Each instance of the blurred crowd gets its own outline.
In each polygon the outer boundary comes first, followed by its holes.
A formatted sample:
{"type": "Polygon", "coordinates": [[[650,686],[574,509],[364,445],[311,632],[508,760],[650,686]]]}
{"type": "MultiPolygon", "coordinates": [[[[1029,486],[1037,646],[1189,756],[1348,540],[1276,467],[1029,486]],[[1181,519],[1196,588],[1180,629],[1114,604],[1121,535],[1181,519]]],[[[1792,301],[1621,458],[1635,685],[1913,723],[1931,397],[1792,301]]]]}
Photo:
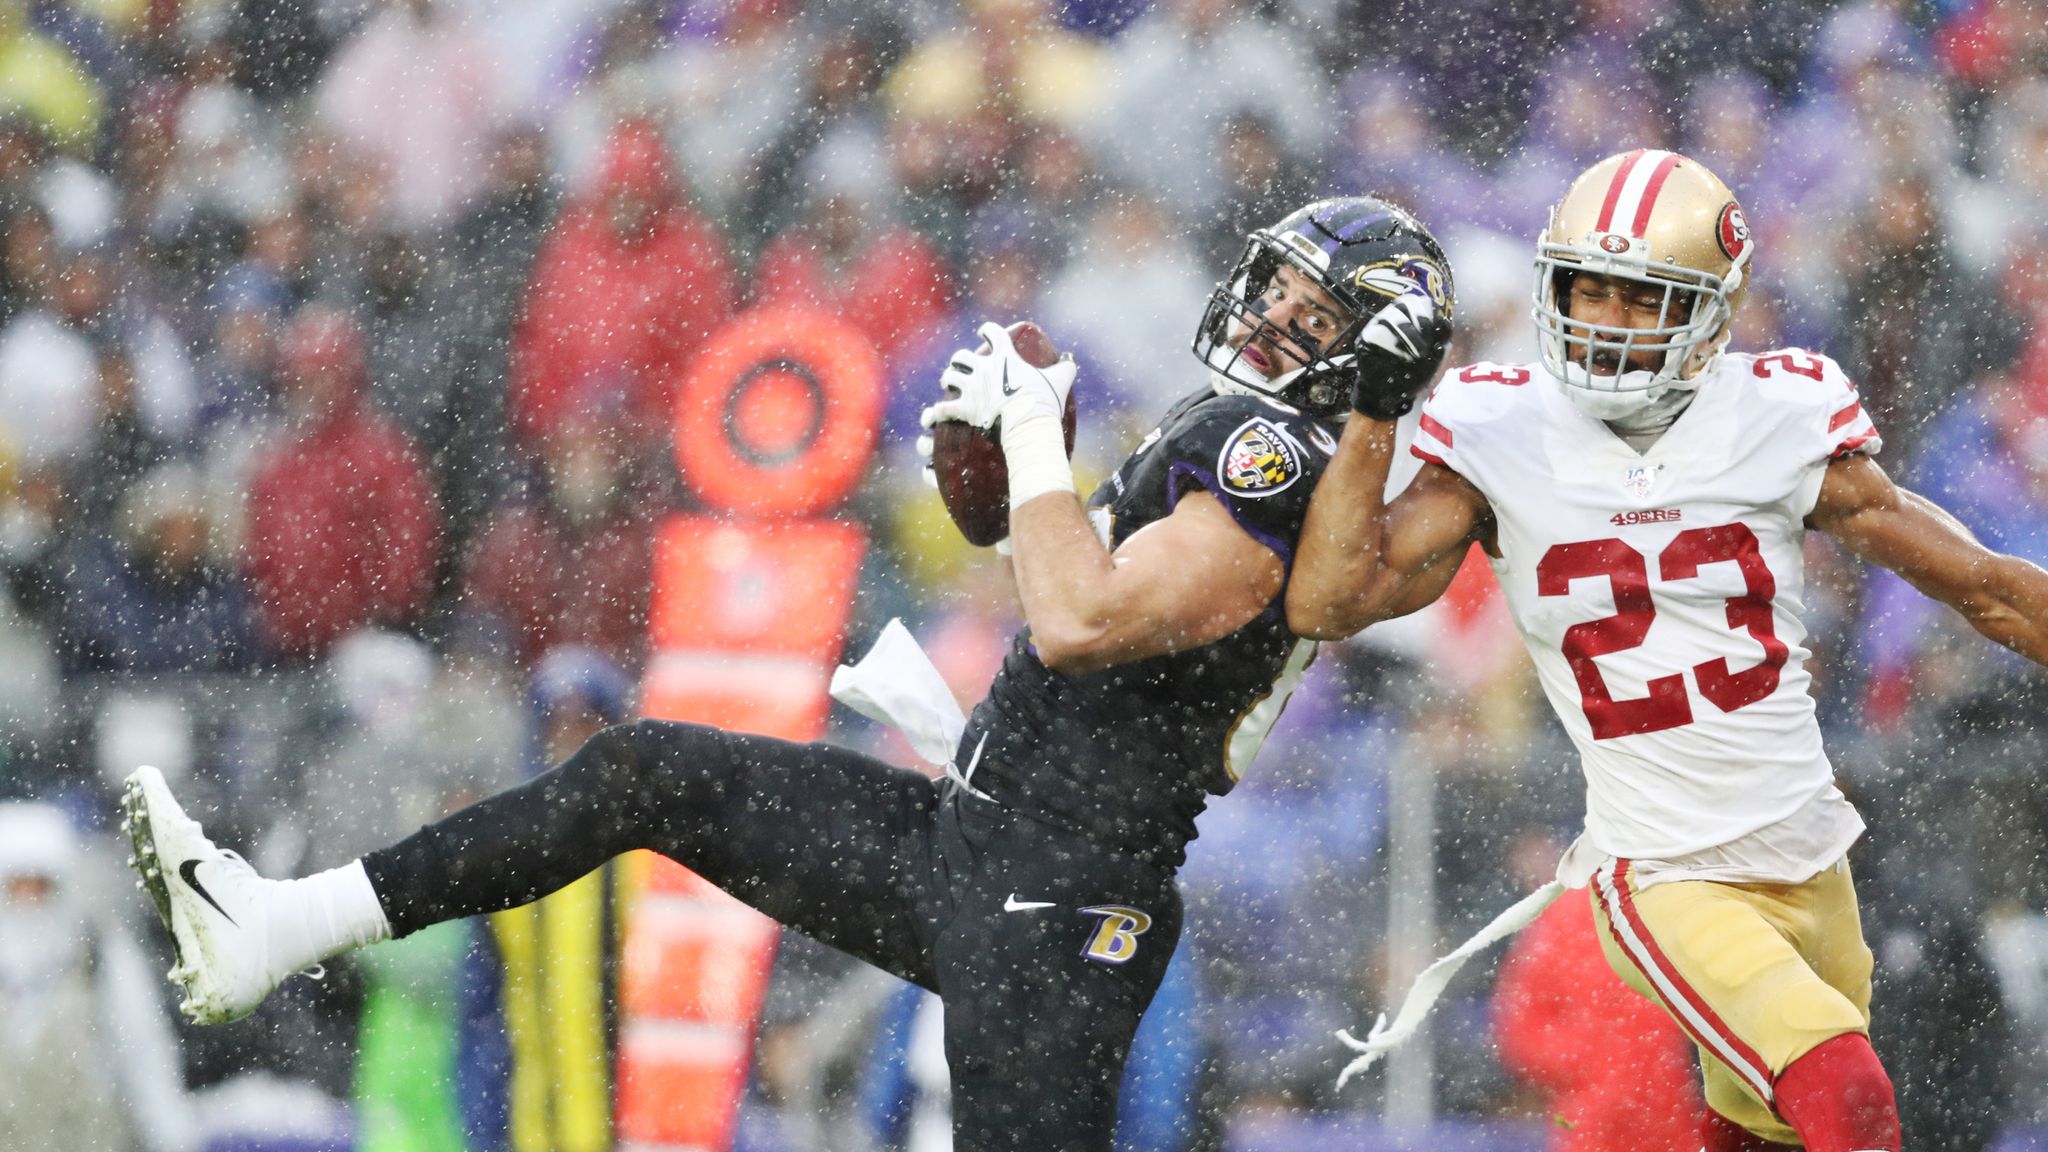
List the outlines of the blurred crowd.
{"type": "MultiPolygon", "coordinates": [[[[852,643],[903,615],[970,701],[988,682],[1014,617],[995,558],[965,549],[919,481],[910,442],[937,369],[983,318],[1035,318],[1082,361],[1082,474],[1101,476],[1169,402],[1206,381],[1187,349],[1203,301],[1250,229],[1319,194],[1374,192],[1411,207],[1446,241],[1460,284],[1459,358],[1531,359],[1529,255],[1545,209],[1578,170],[1623,147],[1673,147],[1706,162],[1741,195],[1759,252],[1736,347],[1810,346],[1842,361],[1885,436],[1884,464],[2001,550],[2048,562],[2048,6],[2021,0],[393,0],[0,0],[0,823],[0,975],[0,1064],[62,1079],[53,1051],[130,1070],[120,1093],[0,1092],[0,1147],[38,1147],[33,1100],[66,1098],[111,1134],[99,1148],[195,1149],[251,1114],[328,1118],[357,1089],[351,1046],[375,972],[292,986],[255,1026],[166,1038],[125,988],[119,1026],[89,1027],[105,974],[165,963],[166,944],[106,868],[113,783],[137,761],[163,764],[268,874],[327,867],[541,766],[553,731],[577,717],[626,714],[644,657],[653,524],[691,501],[670,449],[673,389],[705,341],[742,310],[792,304],[842,315],[872,338],[891,380],[881,455],[853,511],[874,533],[852,643]]],[[[1454,940],[1543,876],[1578,820],[1577,775],[1487,580],[1470,580],[1435,610],[1326,652],[1251,780],[1206,816],[1190,861],[1186,1033],[1198,1040],[1196,1147],[1243,1115],[1381,1108],[1372,1086],[1332,1097],[1333,1029],[1367,1021],[1399,992],[1387,938],[1407,894],[1384,861],[1406,773],[1435,817],[1432,939],[1454,940]]],[[[1916,1147],[1983,1148],[2001,1128],[2048,1120],[2048,804],[2036,786],[2048,681],[1819,541],[1808,556],[1817,691],[1844,782],[1873,825],[1856,862],[1879,966],[1880,1035],[1916,1147]]],[[[1482,974],[1435,1026],[1438,1109],[1484,1116],[1547,1116],[1524,1003],[1498,1004],[1482,974]]],[[[774,1040],[841,987],[833,960],[788,947],[747,1129],[767,1148],[808,1056],[774,1040]]],[[[902,755],[887,735],[840,717],[835,737],[902,755]]]]}

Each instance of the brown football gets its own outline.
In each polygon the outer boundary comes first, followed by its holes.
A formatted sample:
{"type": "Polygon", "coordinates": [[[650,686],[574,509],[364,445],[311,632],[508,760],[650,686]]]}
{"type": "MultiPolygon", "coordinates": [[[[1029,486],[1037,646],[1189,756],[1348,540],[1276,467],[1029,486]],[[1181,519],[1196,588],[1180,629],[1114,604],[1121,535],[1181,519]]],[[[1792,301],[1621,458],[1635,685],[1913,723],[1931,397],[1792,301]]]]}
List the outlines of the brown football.
{"type": "MultiPolygon", "coordinates": [[[[985,431],[960,421],[942,421],[933,427],[933,468],[944,506],[966,539],[975,546],[990,546],[1008,536],[1008,466],[999,441],[999,424],[985,431]]],[[[1039,367],[1051,367],[1061,354],[1041,327],[1028,321],[1020,321],[1007,327],[1017,351],[1028,362],[1039,367]]],[[[1072,453],[1076,433],[1076,406],[1070,392],[1063,419],[1067,452],[1072,453]]]]}

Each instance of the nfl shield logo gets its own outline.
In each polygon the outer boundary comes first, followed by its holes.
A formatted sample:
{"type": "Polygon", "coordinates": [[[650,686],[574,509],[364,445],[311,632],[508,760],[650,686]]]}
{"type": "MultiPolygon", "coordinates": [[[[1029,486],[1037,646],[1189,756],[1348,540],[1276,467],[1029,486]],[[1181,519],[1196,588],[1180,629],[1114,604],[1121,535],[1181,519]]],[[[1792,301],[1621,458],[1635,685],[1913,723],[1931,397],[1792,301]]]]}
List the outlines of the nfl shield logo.
{"type": "Polygon", "coordinates": [[[1654,485],[1656,469],[1646,465],[1631,466],[1624,470],[1622,481],[1623,489],[1640,501],[1648,497],[1654,485]]]}

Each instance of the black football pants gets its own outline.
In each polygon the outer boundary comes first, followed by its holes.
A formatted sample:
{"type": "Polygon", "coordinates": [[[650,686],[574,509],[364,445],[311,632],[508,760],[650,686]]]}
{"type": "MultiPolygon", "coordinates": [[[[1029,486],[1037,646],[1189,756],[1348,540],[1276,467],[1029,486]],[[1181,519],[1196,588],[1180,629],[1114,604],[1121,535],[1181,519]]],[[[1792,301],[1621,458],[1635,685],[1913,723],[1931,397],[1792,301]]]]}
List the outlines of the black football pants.
{"type": "Polygon", "coordinates": [[[652,849],[685,865],[773,919],[942,995],[956,1146],[962,1152],[1002,1149],[1109,1150],[1122,1070],[1136,1027],[1161,980],[1181,927],[1181,907],[1171,872],[864,755],[823,744],[799,744],[679,723],[644,721],[603,730],[554,771],[456,813],[365,859],[365,866],[396,936],[448,919],[516,907],[556,890],[628,849],[652,849]]]}

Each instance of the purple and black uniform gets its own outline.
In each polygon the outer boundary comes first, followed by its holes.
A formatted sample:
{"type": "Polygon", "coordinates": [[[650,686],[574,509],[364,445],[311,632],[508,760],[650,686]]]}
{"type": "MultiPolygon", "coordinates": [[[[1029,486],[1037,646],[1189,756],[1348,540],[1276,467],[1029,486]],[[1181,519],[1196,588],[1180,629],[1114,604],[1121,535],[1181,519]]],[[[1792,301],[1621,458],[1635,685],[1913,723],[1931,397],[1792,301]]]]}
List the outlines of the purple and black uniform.
{"type": "MultiPolygon", "coordinates": [[[[437,921],[515,906],[548,894],[623,851],[649,848],[678,861],[778,921],[942,995],[957,1150],[1109,1150],[1123,1066],[1141,1016],[1160,983],[1180,933],[1181,907],[1173,877],[1207,794],[1225,792],[1274,716],[1313,646],[1288,634],[1278,597],[1267,612],[1229,637],[1201,649],[1069,678],[1044,668],[1023,636],[971,722],[957,763],[972,770],[969,788],[942,783],[830,744],[798,744],[689,724],[648,721],[606,729],[549,774],[450,816],[363,861],[396,935],[437,921]]],[[[1334,446],[1335,429],[1274,401],[1205,391],[1180,402],[1090,503],[1113,544],[1170,513],[1178,499],[1205,489],[1223,500],[1244,527],[1289,561],[1312,488],[1334,446]]]]}
{"type": "MultiPolygon", "coordinates": [[[[1289,632],[1278,596],[1265,612],[1229,636],[1202,647],[1070,677],[1047,668],[1032,649],[1028,630],[1019,634],[988,696],[971,715],[958,762],[974,762],[973,786],[1012,807],[1140,858],[1178,867],[1208,797],[1227,793],[1245,769],[1314,648],[1289,632]]],[[[1240,526],[1290,565],[1313,489],[1334,450],[1339,426],[1264,397],[1202,391],[1180,400],[1133,454],[1092,494],[1090,511],[1114,548],[1140,529],[1169,515],[1190,493],[1207,492],[1219,499],[1240,526]]]]}

